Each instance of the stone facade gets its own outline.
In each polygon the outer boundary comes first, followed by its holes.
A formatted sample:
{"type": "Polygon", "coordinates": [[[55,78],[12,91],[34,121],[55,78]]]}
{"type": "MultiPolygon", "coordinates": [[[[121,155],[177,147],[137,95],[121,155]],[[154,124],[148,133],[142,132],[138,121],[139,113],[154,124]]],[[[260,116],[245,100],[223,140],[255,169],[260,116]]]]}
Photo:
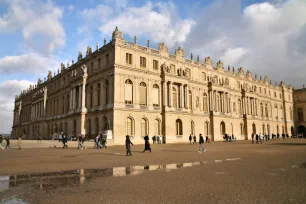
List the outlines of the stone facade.
{"type": "Polygon", "coordinates": [[[114,136],[112,143],[117,144],[124,144],[126,134],[130,135],[134,143],[143,143],[142,137],[147,134],[151,137],[155,135],[162,135],[167,143],[186,142],[189,135],[208,135],[214,141],[222,140],[224,133],[236,136],[239,140],[249,139],[252,132],[261,133],[286,133],[291,134],[290,130],[293,125],[293,88],[282,83],[273,86],[266,76],[258,78],[249,71],[245,72],[243,68],[234,69],[229,67],[225,70],[221,61],[214,66],[210,57],[206,57],[202,62],[197,58],[184,59],[184,50],[180,48],[176,49],[174,54],[169,54],[168,49],[164,43],[160,43],[157,50],[150,48],[149,40],[146,47],[136,44],[136,36],[133,44],[124,40],[120,31],[116,28],[112,37],[112,41],[93,51],[89,46],[85,58],[79,52],[78,61],[70,66],[61,65],[61,69],[56,74],[49,73],[48,78],[44,81],[39,80],[37,84],[16,97],[15,103],[13,132],[14,136],[23,135],[30,138],[36,138],[39,134],[44,138],[49,138],[62,131],[69,136],[83,134],[92,137],[106,129],[108,120],[114,136]]]}
{"type": "Polygon", "coordinates": [[[306,134],[306,121],[304,116],[306,113],[306,88],[303,87],[303,89],[300,89],[294,90],[293,98],[294,100],[294,117],[295,129],[296,133],[304,133],[305,136],[306,134]]]}

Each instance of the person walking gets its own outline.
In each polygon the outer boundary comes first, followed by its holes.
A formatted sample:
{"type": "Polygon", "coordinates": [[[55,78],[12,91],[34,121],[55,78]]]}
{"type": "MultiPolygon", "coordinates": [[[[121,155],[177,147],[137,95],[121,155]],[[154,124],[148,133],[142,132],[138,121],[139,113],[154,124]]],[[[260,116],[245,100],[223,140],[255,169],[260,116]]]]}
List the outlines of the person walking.
{"type": "Polygon", "coordinates": [[[6,141],[6,148],[4,149],[8,149],[11,150],[10,145],[10,139],[8,135],[5,139],[6,141]]]}
{"type": "Polygon", "coordinates": [[[160,144],[163,144],[164,139],[160,134],[159,138],[160,140],[160,144]]]}
{"type": "Polygon", "coordinates": [[[208,143],[209,141],[208,134],[206,137],[206,141],[204,142],[208,143]]]}
{"type": "Polygon", "coordinates": [[[160,144],[160,138],[161,137],[157,136],[157,144],[160,144]]]}
{"type": "Polygon", "coordinates": [[[252,144],[254,144],[254,133],[252,133],[251,136],[252,140],[252,144]]]}
{"type": "Polygon", "coordinates": [[[205,152],[206,150],[205,148],[203,151],[203,147],[204,139],[201,133],[199,136],[199,153],[205,152]]]}
{"type": "Polygon", "coordinates": [[[191,133],[189,137],[190,144],[191,146],[192,138],[191,133]]]}
{"type": "Polygon", "coordinates": [[[152,141],[154,145],[156,142],[156,137],[155,134],[152,138],[152,141]]]}
{"type": "Polygon", "coordinates": [[[263,135],[260,133],[259,137],[261,145],[263,142],[263,135]]]}
{"type": "Polygon", "coordinates": [[[77,149],[81,149],[82,150],[83,149],[82,144],[82,135],[80,134],[78,138],[78,145],[77,149]]]}
{"type": "Polygon", "coordinates": [[[83,135],[82,136],[82,148],[85,149],[86,149],[85,144],[84,146],[85,138],[86,138],[85,134],[83,135]]]}
{"type": "Polygon", "coordinates": [[[102,147],[103,148],[107,148],[106,144],[107,144],[106,136],[107,137],[106,135],[105,135],[101,137],[102,147]]]}
{"type": "Polygon", "coordinates": [[[21,150],[22,146],[21,144],[22,138],[21,136],[18,136],[18,149],[21,150]]]}
{"type": "Polygon", "coordinates": [[[96,143],[96,148],[98,149],[102,148],[100,146],[100,138],[101,138],[99,133],[96,137],[95,141],[96,143]]]}
{"type": "Polygon", "coordinates": [[[145,142],[145,148],[143,152],[148,151],[152,152],[151,151],[150,144],[149,142],[149,138],[147,134],[144,138],[145,142]]]}
{"type": "Polygon", "coordinates": [[[40,142],[41,144],[42,140],[41,142],[41,136],[42,135],[38,134],[38,138],[37,143],[40,142]]]}
{"type": "Polygon", "coordinates": [[[4,150],[4,147],[2,146],[3,138],[1,134],[0,137],[0,149],[4,150]]]}
{"type": "Polygon", "coordinates": [[[256,144],[259,144],[259,140],[258,142],[259,139],[259,135],[257,134],[256,134],[256,144]]]}
{"type": "Polygon", "coordinates": [[[196,144],[196,136],[194,136],[193,139],[193,141],[194,139],[193,144],[196,144]]]}
{"type": "Polygon", "coordinates": [[[134,144],[130,141],[129,135],[126,135],[126,139],[125,143],[126,147],[126,156],[131,156],[132,155],[131,152],[131,146],[129,146],[134,144]]]}
{"type": "Polygon", "coordinates": [[[63,148],[68,148],[67,142],[68,144],[67,136],[62,133],[64,132],[61,133],[62,135],[63,148]]]}

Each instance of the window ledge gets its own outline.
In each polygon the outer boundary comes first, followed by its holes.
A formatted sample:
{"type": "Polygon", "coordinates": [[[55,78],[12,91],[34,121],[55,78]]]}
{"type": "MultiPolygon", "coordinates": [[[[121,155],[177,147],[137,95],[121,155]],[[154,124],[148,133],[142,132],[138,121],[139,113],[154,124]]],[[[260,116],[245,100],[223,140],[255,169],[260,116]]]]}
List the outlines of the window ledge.
{"type": "Polygon", "coordinates": [[[125,104],[125,107],[128,108],[134,108],[134,105],[132,104],[125,104]]]}
{"type": "Polygon", "coordinates": [[[140,109],[148,109],[148,107],[144,105],[140,105],[140,109]]]}

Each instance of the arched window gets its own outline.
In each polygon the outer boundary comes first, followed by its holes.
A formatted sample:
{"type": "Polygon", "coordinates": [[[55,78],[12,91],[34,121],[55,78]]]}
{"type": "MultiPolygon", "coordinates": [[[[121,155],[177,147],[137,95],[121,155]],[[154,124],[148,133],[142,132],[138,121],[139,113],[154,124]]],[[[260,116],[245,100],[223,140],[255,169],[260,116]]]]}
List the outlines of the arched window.
{"type": "Polygon", "coordinates": [[[191,78],[191,70],[188,68],[186,68],[186,77],[191,78]]]}
{"type": "Polygon", "coordinates": [[[277,124],[277,134],[279,134],[279,126],[277,124]]]}
{"type": "Polygon", "coordinates": [[[300,121],[304,121],[303,114],[303,109],[299,108],[298,111],[298,120],[300,121]]]}
{"type": "Polygon", "coordinates": [[[255,134],[256,134],[256,126],[253,122],[252,129],[252,133],[255,134]]]}
{"type": "Polygon", "coordinates": [[[241,105],[241,101],[242,100],[238,99],[238,114],[241,115],[242,113],[242,112],[241,109],[242,111],[241,105]]]}
{"type": "Polygon", "coordinates": [[[152,98],[153,106],[155,107],[159,107],[160,105],[160,94],[159,87],[156,83],[155,85],[154,83],[152,93],[152,98]]]}
{"type": "Polygon", "coordinates": [[[195,135],[195,128],[194,121],[191,121],[191,135],[195,135]]]}
{"type": "Polygon", "coordinates": [[[140,83],[139,92],[139,102],[141,106],[147,106],[147,87],[145,83],[143,82],[140,83]]]}
{"type": "Polygon", "coordinates": [[[204,132],[205,136],[206,136],[210,135],[209,122],[205,122],[204,127],[204,132]]]}
{"type": "Polygon", "coordinates": [[[268,123],[267,128],[267,133],[270,134],[270,125],[268,123]]]}
{"type": "Polygon", "coordinates": [[[241,136],[244,136],[244,126],[242,122],[240,125],[240,128],[241,136]]]}
{"type": "Polygon", "coordinates": [[[131,136],[135,135],[134,134],[134,121],[131,117],[127,117],[126,119],[125,126],[125,134],[131,136]]]}
{"type": "Polygon", "coordinates": [[[146,118],[142,118],[141,121],[141,125],[140,123],[141,127],[141,136],[143,137],[147,135],[148,135],[148,120],[146,118]]]}
{"type": "Polygon", "coordinates": [[[189,89],[189,97],[188,95],[189,99],[189,108],[192,110],[193,109],[192,104],[193,104],[192,97],[192,93],[189,89]]]}
{"type": "Polygon", "coordinates": [[[265,134],[266,132],[265,125],[263,123],[262,128],[262,133],[265,134]]]}
{"type": "Polygon", "coordinates": [[[290,111],[289,115],[290,113],[290,120],[294,119],[293,118],[293,115],[292,108],[291,106],[289,111],[290,111]]]}
{"type": "Polygon", "coordinates": [[[265,116],[264,115],[263,110],[264,112],[263,108],[263,104],[261,102],[260,105],[261,117],[265,116]]]}
{"type": "Polygon", "coordinates": [[[265,116],[268,117],[268,107],[266,103],[265,106],[265,116]]]}
{"type": "Polygon", "coordinates": [[[127,79],[125,82],[125,104],[133,104],[133,84],[131,80],[127,79]]]}
{"type": "Polygon", "coordinates": [[[177,92],[175,88],[173,86],[172,91],[172,93],[173,107],[177,108],[177,92]]]}
{"type": "Polygon", "coordinates": [[[178,136],[182,136],[183,135],[183,131],[182,122],[180,119],[177,119],[176,122],[176,135],[178,136]]]}
{"type": "Polygon", "coordinates": [[[208,112],[208,104],[207,95],[205,92],[203,95],[203,110],[204,112],[208,112]]]}
{"type": "Polygon", "coordinates": [[[99,82],[97,85],[97,91],[96,89],[97,93],[97,105],[100,106],[101,104],[101,86],[99,82]]]}
{"type": "Polygon", "coordinates": [[[226,134],[225,125],[226,124],[222,121],[220,125],[220,133],[222,136],[226,134]]]}
{"type": "Polygon", "coordinates": [[[159,119],[155,119],[154,121],[154,125],[153,129],[154,131],[154,135],[161,135],[161,134],[160,120],[159,119]]]}
{"type": "Polygon", "coordinates": [[[99,129],[99,120],[97,116],[95,119],[95,133],[98,134],[99,134],[100,130],[99,129]]]}

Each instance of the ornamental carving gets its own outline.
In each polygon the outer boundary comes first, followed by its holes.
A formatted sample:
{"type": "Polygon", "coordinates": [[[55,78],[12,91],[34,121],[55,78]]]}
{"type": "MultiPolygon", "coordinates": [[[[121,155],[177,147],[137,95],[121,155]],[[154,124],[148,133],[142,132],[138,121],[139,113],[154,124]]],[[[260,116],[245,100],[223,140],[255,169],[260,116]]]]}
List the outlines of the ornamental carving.
{"type": "Polygon", "coordinates": [[[91,54],[92,52],[92,48],[89,46],[87,47],[86,56],[91,54]]]}
{"type": "Polygon", "coordinates": [[[168,65],[166,65],[165,61],[161,66],[161,70],[164,72],[170,73],[170,67],[169,69],[168,65]]]}
{"type": "Polygon", "coordinates": [[[175,55],[180,57],[184,57],[184,50],[179,47],[177,47],[179,48],[175,50],[175,55]]]}
{"type": "Polygon", "coordinates": [[[83,56],[82,57],[82,52],[79,51],[78,56],[78,61],[82,60],[83,56]]]}
{"type": "Polygon", "coordinates": [[[226,78],[224,84],[226,85],[224,86],[229,86],[229,80],[230,79],[226,78]]]}
{"type": "Polygon", "coordinates": [[[246,75],[248,78],[252,78],[252,72],[248,70],[247,69],[246,75]]]}
{"type": "Polygon", "coordinates": [[[241,67],[239,68],[238,69],[238,74],[243,75],[244,75],[244,71],[242,67],[241,67]]]}
{"type": "Polygon", "coordinates": [[[83,74],[83,75],[87,75],[87,67],[84,63],[81,68],[82,68],[83,74]]]}
{"type": "MultiPolygon", "coordinates": [[[[117,26],[116,27],[112,34],[112,39],[114,40],[118,38],[119,39],[123,39],[123,37],[122,32],[120,32],[117,26]]],[[[106,43],[106,39],[104,42],[104,46],[106,43]]]]}
{"type": "Polygon", "coordinates": [[[207,58],[206,56],[204,61],[205,65],[212,65],[212,62],[209,55],[207,58]]]}
{"type": "Polygon", "coordinates": [[[220,59],[217,63],[217,69],[224,69],[223,66],[223,64],[221,60],[220,59]]]}
{"type": "Polygon", "coordinates": [[[199,97],[196,97],[196,106],[198,109],[199,105],[199,97]]]}
{"type": "Polygon", "coordinates": [[[168,50],[168,49],[164,43],[159,43],[158,46],[158,50],[162,52],[166,52],[167,54],[168,50]]]}
{"type": "Polygon", "coordinates": [[[212,79],[212,83],[216,84],[217,82],[218,84],[218,77],[217,76],[213,76],[212,79]]]}

